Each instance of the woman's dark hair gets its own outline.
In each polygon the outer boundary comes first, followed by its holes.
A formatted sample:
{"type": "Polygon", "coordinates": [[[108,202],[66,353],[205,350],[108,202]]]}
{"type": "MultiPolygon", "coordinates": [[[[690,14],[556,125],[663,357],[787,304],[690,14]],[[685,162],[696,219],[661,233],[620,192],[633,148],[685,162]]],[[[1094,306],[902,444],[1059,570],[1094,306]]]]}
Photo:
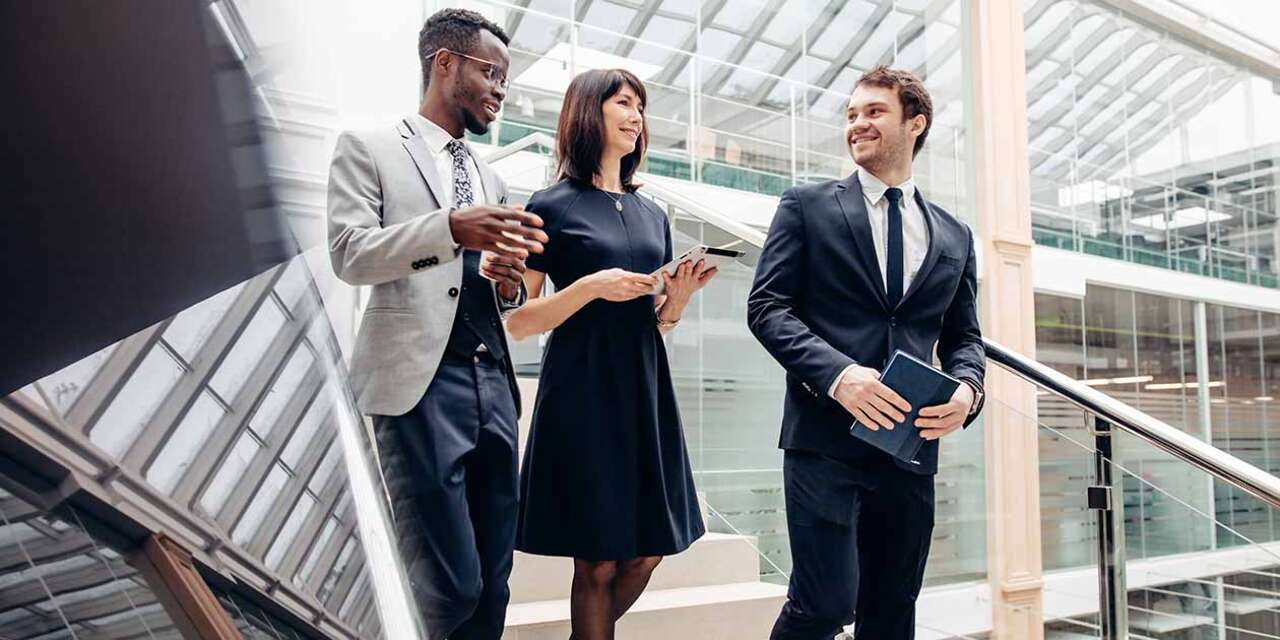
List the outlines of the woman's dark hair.
{"type": "MultiPolygon", "coordinates": [[[[601,155],[606,144],[602,108],[605,101],[617,94],[626,84],[638,95],[642,108],[648,101],[643,83],[631,72],[621,69],[596,69],[581,73],[573,79],[566,93],[557,128],[556,149],[558,179],[567,179],[588,185],[593,183],[593,177],[598,174],[601,155]]],[[[642,129],[634,150],[620,160],[620,179],[625,191],[634,191],[637,186],[633,182],[633,176],[644,158],[648,139],[647,120],[642,122],[642,129]]]]}

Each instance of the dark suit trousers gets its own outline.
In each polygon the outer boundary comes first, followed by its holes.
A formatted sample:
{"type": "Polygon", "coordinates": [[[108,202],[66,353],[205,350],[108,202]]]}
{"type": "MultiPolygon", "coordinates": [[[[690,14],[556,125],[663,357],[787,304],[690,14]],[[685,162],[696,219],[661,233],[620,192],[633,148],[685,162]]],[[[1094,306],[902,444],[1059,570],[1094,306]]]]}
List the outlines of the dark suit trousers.
{"type": "Polygon", "coordinates": [[[503,365],[486,360],[465,364],[442,364],[421,401],[403,416],[376,416],[374,424],[382,469],[391,501],[400,551],[413,592],[432,640],[497,640],[502,633],[509,596],[508,579],[511,571],[517,516],[517,412],[503,365]]]}
{"type": "Polygon", "coordinates": [[[788,450],[784,457],[785,502],[793,563],[787,600],[771,634],[772,640],[829,640],[850,622],[855,622],[856,640],[909,640],[914,638],[915,603],[922,584],[934,520],[934,477],[902,471],[880,454],[855,463],[813,453],[788,450]]]}

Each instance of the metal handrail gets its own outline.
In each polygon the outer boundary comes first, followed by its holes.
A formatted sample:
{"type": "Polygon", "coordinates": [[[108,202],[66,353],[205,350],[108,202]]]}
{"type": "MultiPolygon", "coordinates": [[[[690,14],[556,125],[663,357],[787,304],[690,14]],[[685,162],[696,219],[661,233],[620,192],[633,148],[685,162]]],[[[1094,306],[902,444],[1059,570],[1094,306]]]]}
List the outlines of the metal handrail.
{"type": "Polygon", "coordinates": [[[983,338],[988,360],[1099,417],[1154,446],[1226,483],[1238,488],[1275,507],[1280,508],[1280,478],[1185,432],[1040,363],[988,339],[983,338]]]}

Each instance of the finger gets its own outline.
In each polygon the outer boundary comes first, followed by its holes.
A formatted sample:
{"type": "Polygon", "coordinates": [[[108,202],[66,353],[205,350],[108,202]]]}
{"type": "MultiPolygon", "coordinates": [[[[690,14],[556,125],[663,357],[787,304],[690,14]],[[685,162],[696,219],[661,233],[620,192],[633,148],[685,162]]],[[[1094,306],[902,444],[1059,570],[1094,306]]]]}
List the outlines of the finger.
{"type": "Polygon", "coordinates": [[[936,428],[921,430],[919,433],[921,437],[927,440],[936,440],[946,435],[954,430],[954,425],[949,427],[936,428]]]}
{"type": "Polygon", "coordinates": [[[665,286],[671,286],[673,282],[673,277],[667,271],[662,271],[661,274],[665,286]]]}
{"type": "Polygon", "coordinates": [[[932,406],[922,408],[919,413],[920,416],[934,418],[943,417],[955,412],[958,408],[952,403],[932,406]]]}
{"type": "Polygon", "coordinates": [[[879,431],[879,426],[869,418],[862,411],[855,407],[848,408],[848,410],[858,423],[873,431],[879,431]]]}
{"type": "MultiPolygon", "coordinates": [[[[512,207],[495,214],[500,219],[506,221],[514,221],[523,227],[543,227],[543,222],[542,218],[535,214],[530,213],[523,210],[523,205],[518,208],[512,207]]],[[[543,233],[534,229],[527,229],[525,231],[543,233]]],[[[513,230],[516,225],[512,225],[513,230]]],[[[542,234],[544,238],[546,234],[542,234]]]]}
{"type": "Polygon", "coordinates": [[[701,273],[698,278],[700,283],[704,283],[708,281],[718,273],[718,267],[711,267],[711,268],[701,273]]]}
{"type": "Polygon", "coordinates": [[[490,242],[483,248],[496,254],[515,259],[524,260],[529,255],[529,251],[525,248],[512,246],[496,240],[490,242]]]}
{"type": "Polygon", "coordinates": [[[892,419],[894,423],[899,423],[904,422],[906,418],[904,414],[900,412],[889,403],[881,398],[873,396],[870,401],[882,414],[892,419]]]}
{"type": "Polygon", "coordinates": [[[858,406],[863,413],[873,420],[880,426],[888,430],[892,430],[894,426],[893,421],[883,414],[872,404],[867,403],[858,406]]]}
{"type": "Polygon", "coordinates": [[[915,427],[926,430],[938,428],[945,424],[945,420],[940,418],[920,418],[915,421],[915,427]]]}
{"type": "Polygon", "coordinates": [[[501,280],[509,282],[513,284],[518,283],[521,279],[522,273],[512,268],[499,266],[500,267],[481,268],[481,273],[493,279],[501,280]]]}
{"type": "Polygon", "coordinates": [[[907,412],[911,411],[911,405],[904,399],[890,388],[881,383],[877,383],[876,388],[876,395],[884,399],[902,411],[907,412]]]}
{"type": "Polygon", "coordinates": [[[545,243],[549,241],[547,234],[539,229],[529,226],[509,224],[503,224],[501,231],[502,234],[512,239],[528,244],[545,243]]]}

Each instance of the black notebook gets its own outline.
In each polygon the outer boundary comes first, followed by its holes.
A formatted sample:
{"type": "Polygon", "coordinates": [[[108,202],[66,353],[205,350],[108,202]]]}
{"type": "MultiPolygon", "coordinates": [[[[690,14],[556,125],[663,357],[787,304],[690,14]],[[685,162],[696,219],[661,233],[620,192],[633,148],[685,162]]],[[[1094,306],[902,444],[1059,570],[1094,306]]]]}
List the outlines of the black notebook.
{"type": "Polygon", "coordinates": [[[902,351],[896,350],[881,375],[880,381],[908,402],[912,408],[906,416],[905,422],[896,424],[893,430],[880,429],[872,430],[855,421],[851,428],[851,434],[869,444],[888,453],[901,462],[914,463],[915,457],[925,440],[919,436],[919,430],[914,424],[920,408],[944,404],[949,401],[961,382],[957,379],[902,351]]]}

